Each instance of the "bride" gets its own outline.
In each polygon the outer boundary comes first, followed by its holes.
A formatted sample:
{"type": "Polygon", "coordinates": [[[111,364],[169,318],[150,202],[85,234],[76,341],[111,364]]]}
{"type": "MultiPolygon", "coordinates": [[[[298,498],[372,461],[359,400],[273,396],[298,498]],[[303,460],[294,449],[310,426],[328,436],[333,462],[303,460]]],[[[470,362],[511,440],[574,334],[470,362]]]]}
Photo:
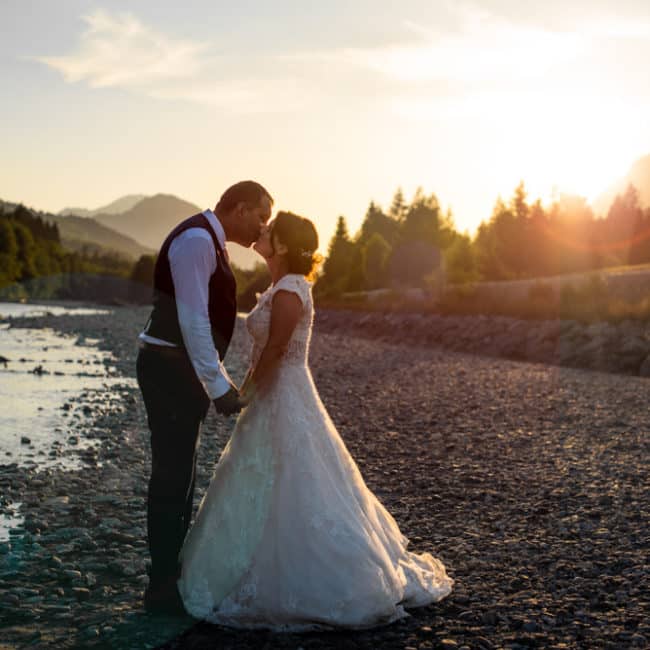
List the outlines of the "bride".
{"type": "Polygon", "coordinates": [[[429,553],[415,554],[407,550],[408,542],[387,510],[370,491],[321,402],[307,363],[314,309],[309,278],[316,263],[317,233],[311,221],[282,211],[254,246],[265,259],[273,281],[245,322],[253,341],[251,367],[240,392],[246,405],[216,467],[214,475],[181,551],[182,570],[178,585],[186,610],[195,617],[226,626],[291,631],[338,628],[364,628],[388,623],[408,615],[403,608],[422,606],[442,599],[450,593],[453,583],[441,562],[429,553]]]}

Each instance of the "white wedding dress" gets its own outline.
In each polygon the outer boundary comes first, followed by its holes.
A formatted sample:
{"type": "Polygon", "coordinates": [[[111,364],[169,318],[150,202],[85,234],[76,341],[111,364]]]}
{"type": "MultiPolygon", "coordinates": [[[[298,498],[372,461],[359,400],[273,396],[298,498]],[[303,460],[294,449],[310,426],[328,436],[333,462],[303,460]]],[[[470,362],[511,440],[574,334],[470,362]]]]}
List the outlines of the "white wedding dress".
{"type": "Polygon", "coordinates": [[[182,550],[182,574],[178,584],[187,611],[196,618],[234,627],[295,631],[336,628],[364,628],[385,624],[408,615],[403,607],[416,607],[438,601],[450,593],[453,583],[443,564],[429,553],[415,554],[406,550],[408,541],[401,533],[395,521],[367,486],[320,400],[307,363],[313,316],[311,286],[302,275],[288,274],[262,295],[247,319],[247,327],[253,339],[252,366],[256,363],[267,340],[273,294],[280,289],[297,293],[303,304],[303,314],[290,340],[275,380],[263,396],[256,396],[240,415],[233,433],[218,462],[213,477],[182,550]]]}

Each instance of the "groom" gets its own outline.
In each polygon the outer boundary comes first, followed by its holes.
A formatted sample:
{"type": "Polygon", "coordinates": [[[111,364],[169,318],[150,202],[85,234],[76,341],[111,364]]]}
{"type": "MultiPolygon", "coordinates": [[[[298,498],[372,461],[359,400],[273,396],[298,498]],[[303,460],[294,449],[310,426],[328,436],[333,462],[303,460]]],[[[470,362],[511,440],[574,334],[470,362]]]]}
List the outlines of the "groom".
{"type": "Polygon", "coordinates": [[[199,430],[212,401],[220,414],[231,415],[240,411],[239,394],[222,364],[233,332],[236,316],[236,288],[225,245],[227,240],[248,247],[257,240],[270,217],[273,199],[265,188],[253,181],[242,181],[228,188],[221,197],[214,210],[206,210],[183,221],[170,233],[162,245],[155,265],[153,307],[150,318],[139,337],[140,345],[137,361],[137,378],[144,399],[151,436],[152,469],[148,492],[147,511],[148,540],[151,559],[151,574],[144,598],[146,610],[153,613],[175,614],[185,612],[175,584],[179,575],[178,556],[190,523],[193,498],[199,430]]]}

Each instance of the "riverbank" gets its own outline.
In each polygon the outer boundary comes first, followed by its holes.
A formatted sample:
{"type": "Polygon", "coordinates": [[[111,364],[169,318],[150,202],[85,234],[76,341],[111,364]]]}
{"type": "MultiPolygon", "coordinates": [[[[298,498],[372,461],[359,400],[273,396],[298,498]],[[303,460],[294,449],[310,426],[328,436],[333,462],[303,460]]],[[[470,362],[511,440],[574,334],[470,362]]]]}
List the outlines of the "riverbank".
{"type": "Polygon", "coordinates": [[[640,376],[650,378],[650,322],[639,320],[626,320],[618,323],[602,322],[587,324],[572,320],[528,320],[499,316],[447,316],[430,313],[336,310],[319,310],[316,321],[318,328],[324,332],[414,346],[440,347],[455,351],[494,357],[640,376]]]}
{"type": "MultiPolygon", "coordinates": [[[[457,584],[449,598],[436,605],[411,611],[412,617],[387,628],[355,633],[288,635],[231,631],[183,619],[171,620],[145,615],[140,601],[146,579],[145,496],[150,462],[146,421],[138,390],[132,384],[84,397],[70,407],[89,410],[89,434],[103,443],[82,471],[37,473],[6,465],[0,466],[0,492],[21,505],[26,522],[0,550],[2,642],[20,647],[95,648],[242,648],[369,649],[382,648],[609,648],[646,647],[650,639],[650,586],[648,572],[650,501],[650,413],[647,408],[647,379],[468,355],[431,347],[362,338],[353,322],[330,331],[317,316],[310,362],[323,401],[370,487],[392,512],[415,550],[431,552],[442,559],[457,584]]],[[[21,327],[51,327],[57,331],[100,339],[99,347],[112,351],[116,368],[126,378],[134,378],[135,336],[147,317],[147,308],[114,308],[109,316],[39,318],[22,322],[21,327]]],[[[210,412],[203,431],[195,503],[201,499],[233,423],[210,412]]],[[[246,338],[240,326],[226,363],[236,381],[242,378],[247,355],[246,338]]]]}
{"type": "MultiPolygon", "coordinates": [[[[59,454],[81,460],[83,466],[78,470],[20,465],[0,458],[1,512],[9,513],[14,505],[19,503],[20,518],[9,532],[9,541],[0,543],[0,638],[11,647],[101,648],[151,648],[192,625],[192,618],[168,620],[146,615],[142,608],[142,592],[146,583],[146,533],[145,501],[150,462],[146,418],[134,377],[137,334],[149,314],[148,308],[111,308],[109,314],[45,316],[12,320],[12,329],[28,331],[48,328],[62,334],[98,340],[99,349],[110,352],[115,369],[124,380],[108,388],[86,389],[79,398],[63,405],[80,444],[60,448],[59,454]],[[79,449],[83,442],[92,442],[87,451],[79,449]]],[[[207,425],[211,432],[201,450],[204,485],[233,423],[214,417],[207,425]]],[[[235,362],[233,377],[240,372],[235,362]]]]}

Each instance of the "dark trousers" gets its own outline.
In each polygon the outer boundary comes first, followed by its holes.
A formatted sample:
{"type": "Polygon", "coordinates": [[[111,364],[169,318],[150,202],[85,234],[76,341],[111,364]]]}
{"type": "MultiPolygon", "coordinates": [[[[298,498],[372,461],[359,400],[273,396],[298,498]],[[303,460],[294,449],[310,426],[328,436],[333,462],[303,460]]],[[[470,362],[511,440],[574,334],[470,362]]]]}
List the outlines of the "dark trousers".
{"type": "Polygon", "coordinates": [[[147,512],[148,541],[151,560],[150,585],[163,585],[178,576],[178,556],[191,520],[195,479],[197,450],[201,424],[207,413],[210,401],[186,354],[177,351],[171,352],[148,347],[140,349],[136,364],[138,381],[144,400],[151,434],[152,468],[148,489],[147,512]]]}

